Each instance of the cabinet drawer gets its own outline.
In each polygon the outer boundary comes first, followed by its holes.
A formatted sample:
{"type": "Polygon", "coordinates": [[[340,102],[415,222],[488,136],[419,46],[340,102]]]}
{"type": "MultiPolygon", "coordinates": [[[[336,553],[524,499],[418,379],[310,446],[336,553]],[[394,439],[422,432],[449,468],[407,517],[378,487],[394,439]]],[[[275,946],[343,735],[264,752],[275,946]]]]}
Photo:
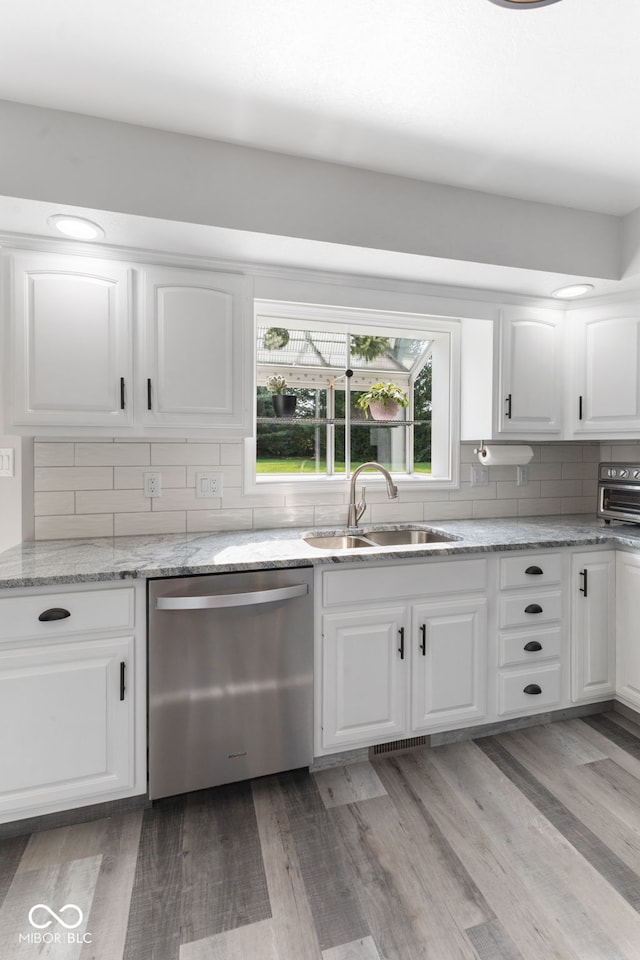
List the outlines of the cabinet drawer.
{"type": "Polygon", "coordinates": [[[500,605],[499,626],[502,628],[514,626],[530,626],[561,619],[562,613],[562,595],[560,591],[549,592],[530,591],[517,595],[500,597],[500,605]]]}
{"type": "Polygon", "coordinates": [[[498,715],[518,712],[531,713],[559,704],[561,700],[561,664],[551,664],[546,666],[540,666],[535,669],[512,671],[500,671],[498,677],[498,715]],[[524,692],[528,687],[532,692],[524,692]],[[533,693],[538,688],[540,693],[533,693]]]}
{"type": "Polygon", "coordinates": [[[30,637],[37,638],[50,638],[60,635],[69,635],[89,631],[105,630],[130,631],[134,625],[134,588],[118,588],[111,590],[92,590],[28,595],[17,597],[8,597],[0,600],[0,640],[12,640],[30,637]]]}
{"type": "Polygon", "coordinates": [[[487,559],[462,561],[424,562],[409,565],[401,563],[378,567],[360,564],[355,568],[340,568],[323,573],[322,588],[323,605],[377,601],[407,597],[419,598],[454,593],[480,592],[486,590],[487,578],[487,559]]]}
{"type": "Polygon", "coordinates": [[[562,557],[557,554],[523,554],[500,559],[500,588],[507,589],[528,586],[536,586],[560,582],[562,573],[562,557]]]}
{"type": "Polygon", "coordinates": [[[562,634],[560,626],[549,630],[523,631],[499,635],[499,666],[505,666],[519,664],[531,664],[541,660],[546,660],[560,657],[562,648],[562,634]]]}

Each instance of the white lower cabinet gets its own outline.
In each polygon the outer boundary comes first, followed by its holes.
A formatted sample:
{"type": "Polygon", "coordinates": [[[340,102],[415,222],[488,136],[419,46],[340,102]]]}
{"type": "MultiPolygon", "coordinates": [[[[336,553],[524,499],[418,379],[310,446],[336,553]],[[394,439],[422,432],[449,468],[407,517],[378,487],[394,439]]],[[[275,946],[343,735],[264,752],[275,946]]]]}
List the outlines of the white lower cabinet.
{"type": "Polygon", "coordinates": [[[571,603],[572,699],[575,703],[614,695],[615,690],[615,644],[614,640],[615,620],[615,551],[593,553],[574,553],[572,557],[571,574],[571,603]]]}
{"type": "Polygon", "coordinates": [[[640,553],[618,552],[616,558],[616,695],[622,702],[636,710],[640,710],[640,553]]]}
{"type": "Polygon", "coordinates": [[[23,590],[7,591],[0,605],[0,823],[142,793],[146,790],[144,738],[144,656],[143,635],[135,622],[135,595],[143,586],[99,589],[92,583],[90,589],[57,590],[55,595],[23,590]]]}
{"type": "Polygon", "coordinates": [[[322,629],[317,690],[320,713],[316,742],[316,755],[409,737],[436,729],[451,729],[483,718],[486,709],[487,563],[485,559],[468,561],[422,562],[364,569],[360,566],[322,573],[321,595],[325,603],[320,615],[322,629]],[[394,604],[385,596],[393,591],[394,604]],[[438,599],[426,600],[430,594],[438,595],[438,599]]]}
{"type": "Polygon", "coordinates": [[[411,728],[415,732],[427,731],[454,722],[461,725],[473,722],[483,717],[486,710],[486,690],[487,598],[453,600],[416,605],[412,610],[411,687],[411,728]]]}

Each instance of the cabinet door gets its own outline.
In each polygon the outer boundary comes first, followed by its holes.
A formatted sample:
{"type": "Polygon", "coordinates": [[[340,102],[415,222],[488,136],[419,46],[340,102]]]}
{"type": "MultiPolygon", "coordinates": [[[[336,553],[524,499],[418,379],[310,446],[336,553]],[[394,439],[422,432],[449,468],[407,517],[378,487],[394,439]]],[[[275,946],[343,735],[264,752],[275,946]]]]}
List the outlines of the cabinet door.
{"type": "Polygon", "coordinates": [[[573,421],[574,435],[588,434],[605,438],[630,434],[635,437],[640,426],[640,317],[632,314],[604,317],[590,311],[575,321],[574,332],[575,378],[575,393],[571,400],[570,415],[573,421]]]}
{"type": "Polygon", "coordinates": [[[117,262],[51,254],[17,253],[12,258],[13,274],[11,320],[13,366],[5,374],[12,385],[10,418],[13,425],[110,427],[116,431],[132,423],[132,355],[129,299],[130,269],[117,262]]]}
{"type": "Polygon", "coordinates": [[[322,747],[346,747],[401,737],[405,730],[405,692],[407,659],[405,611],[404,607],[385,607],[362,612],[325,615],[323,619],[322,698],[322,747]]]}
{"type": "Polygon", "coordinates": [[[501,319],[500,364],[500,395],[498,401],[498,429],[500,433],[511,433],[521,435],[538,434],[559,435],[562,427],[562,314],[551,310],[508,309],[504,311],[501,319]]]}
{"type": "Polygon", "coordinates": [[[615,552],[574,554],[572,560],[571,637],[572,663],[572,701],[588,700],[614,694],[615,685],[615,646],[614,639],[615,609],[615,552]]]}
{"type": "Polygon", "coordinates": [[[412,693],[411,726],[414,731],[428,730],[434,727],[453,726],[484,716],[486,708],[486,646],[487,642],[486,613],[487,601],[480,599],[458,600],[420,605],[413,608],[412,627],[412,693]]]}
{"type": "Polygon", "coordinates": [[[90,797],[125,790],[134,784],[133,744],[133,638],[60,643],[34,647],[5,649],[0,654],[0,820],[13,819],[16,812],[58,803],[67,806],[90,797]]]}
{"type": "Polygon", "coordinates": [[[640,554],[618,552],[616,556],[616,694],[621,700],[637,710],[640,710],[640,554]]]}
{"type": "Polygon", "coordinates": [[[247,364],[251,359],[246,336],[247,285],[244,277],[184,269],[150,268],[145,270],[144,284],[145,342],[146,369],[144,382],[143,423],[165,427],[196,427],[226,431],[231,437],[250,433],[247,364]]]}

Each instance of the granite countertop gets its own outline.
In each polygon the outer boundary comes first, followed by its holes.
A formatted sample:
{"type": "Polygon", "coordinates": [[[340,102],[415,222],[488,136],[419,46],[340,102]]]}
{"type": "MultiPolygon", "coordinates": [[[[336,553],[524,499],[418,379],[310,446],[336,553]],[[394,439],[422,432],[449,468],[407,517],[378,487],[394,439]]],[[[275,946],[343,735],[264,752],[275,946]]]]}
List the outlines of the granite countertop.
{"type": "MultiPolygon", "coordinates": [[[[578,515],[518,519],[438,521],[421,524],[370,525],[371,529],[398,529],[417,526],[437,530],[460,538],[440,545],[413,545],[330,551],[317,549],[305,543],[301,536],[311,531],[299,528],[271,530],[179,535],[162,535],[28,542],[0,553],[0,586],[5,588],[163,576],[228,572],[273,567],[291,567],[348,562],[367,562],[403,558],[464,555],[471,553],[537,548],[607,544],[613,547],[640,549],[640,526],[613,523],[610,527],[595,517],[578,515]]],[[[337,532],[323,529],[328,534],[337,532]]]]}

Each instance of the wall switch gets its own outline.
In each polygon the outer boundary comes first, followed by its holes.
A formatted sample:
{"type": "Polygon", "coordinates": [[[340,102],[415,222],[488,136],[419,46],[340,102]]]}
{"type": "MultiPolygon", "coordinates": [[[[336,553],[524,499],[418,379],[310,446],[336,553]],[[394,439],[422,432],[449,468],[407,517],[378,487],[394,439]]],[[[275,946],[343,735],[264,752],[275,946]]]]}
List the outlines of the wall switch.
{"type": "Polygon", "coordinates": [[[14,477],[14,448],[0,448],[0,477],[14,477]]]}
{"type": "Polygon", "coordinates": [[[528,465],[518,465],[517,468],[517,486],[523,486],[528,484],[528,465]]]}
{"type": "Polygon", "coordinates": [[[488,467],[481,465],[472,465],[471,470],[471,486],[483,486],[488,485],[488,467]]]}
{"type": "Polygon", "coordinates": [[[222,496],[223,479],[222,473],[202,472],[196,472],[195,481],[196,498],[209,498],[222,496]]]}
{"type": "Polygon", "coordinates": [[[144,472],[143,475],[144,497],[155,498],[161,496],[161,476],[160,472],[144,472]]]}

